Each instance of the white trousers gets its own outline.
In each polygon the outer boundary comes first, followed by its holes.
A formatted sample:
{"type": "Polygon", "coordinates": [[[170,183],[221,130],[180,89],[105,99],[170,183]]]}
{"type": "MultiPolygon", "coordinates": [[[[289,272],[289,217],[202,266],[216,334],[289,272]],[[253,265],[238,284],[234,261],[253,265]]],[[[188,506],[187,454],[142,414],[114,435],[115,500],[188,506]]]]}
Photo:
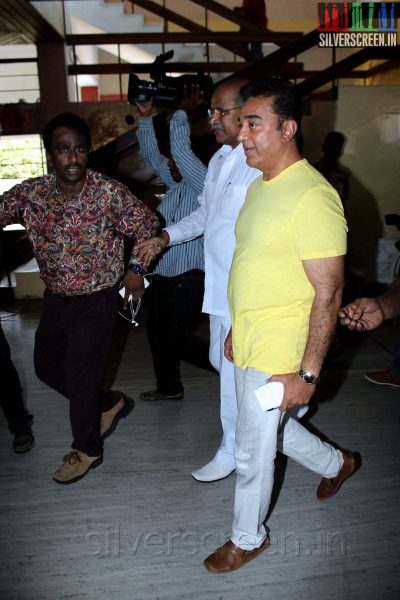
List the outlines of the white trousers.
{"type": "Polygon", "coordinates": [[[270,375],[251,368],[245,369],[234,367],[238,405],[238,414],[235,451],[237,480],[236,481],[232,541],[242,549],[250,550],[259,546],[267,536],[263,524],[269,507],[274,478],[274,465],[277,449],[299,463],[324,477],[335,477],[343,464],[342,453],[309,432],[291,414],[297,416],[297,409],[283,413],[277,409],[262,411],[255,395],[255,389],[264,384],[270,375]]]}
{"type": "Polygon", "coordinates": [[[220,380],[220,416],[223,433],[221,444],[214,458],[219,463],[233,469],[235,468],[234,450],[235,446],[235,435],[237,416],[237,407],[235,383],[234,368],[233,364],[224,357],[224,343],[231,326],[230,318],[213,315],[210,315],[210,349],[209,356],[212,366],[219,372],[220,380]]]}

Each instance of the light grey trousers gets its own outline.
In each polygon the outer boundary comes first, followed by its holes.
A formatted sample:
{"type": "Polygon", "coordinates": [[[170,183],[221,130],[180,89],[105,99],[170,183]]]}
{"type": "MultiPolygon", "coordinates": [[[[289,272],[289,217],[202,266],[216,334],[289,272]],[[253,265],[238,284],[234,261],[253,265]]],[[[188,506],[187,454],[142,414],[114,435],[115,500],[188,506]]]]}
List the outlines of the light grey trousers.
{"type": "Polygon", "coordinates": [[[274,478],[274,465],[277,450],[324,477],[335,477],[343,464],[343,456],[341,452],[312,434],[297,421],[298,409],[288,411],[283,413],[277,409],[262,411],[254,392],[257,388],[265,383],[271,375],[251,368],[243,369],[235,366],[235,377],[238,406],[235,453],[237,481],[236,479],[232,541],[244,550],[250,550],[259,546],[267,536],[263,524],[269,507],[274,478]]]}

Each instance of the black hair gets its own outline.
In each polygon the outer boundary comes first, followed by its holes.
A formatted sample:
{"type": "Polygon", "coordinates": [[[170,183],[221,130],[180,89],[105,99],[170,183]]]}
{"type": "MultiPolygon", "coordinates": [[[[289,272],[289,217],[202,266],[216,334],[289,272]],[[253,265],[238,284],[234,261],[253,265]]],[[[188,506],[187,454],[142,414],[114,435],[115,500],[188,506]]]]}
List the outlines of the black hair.
{"type": "Polygon", "coordinates": [[[301,99],[294,84],[284,78],[272,77],[252,81],[241,88],[240,93],[244,102],[253,97],[273,97],[273,109],[278,119],[278,131],[282,128],[284,121],[291,119],[297,123],[297,131],[295,137],[296,143],[301,135],[301,99]]]}
{"type": "Polygon", "coordinates": [[[51,148],[52,138],[55,129],[63,127],[73,130],[84,136],[86,141],[87,150],[90,151],[91,139],[90,131],[85,121],[75,114],[70,112],[66,112],[58,115],[49,121],[44,128],[42,134],[43,143],[46,151],[50,152],[51,148]]]}

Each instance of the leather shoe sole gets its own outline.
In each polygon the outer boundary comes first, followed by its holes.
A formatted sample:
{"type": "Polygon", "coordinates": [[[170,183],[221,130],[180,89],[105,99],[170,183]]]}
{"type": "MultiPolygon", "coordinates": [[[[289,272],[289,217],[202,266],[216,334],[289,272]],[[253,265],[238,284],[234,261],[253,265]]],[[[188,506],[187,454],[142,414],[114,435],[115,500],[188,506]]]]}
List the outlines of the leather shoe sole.
{"type": "Polygon", "coordinates": [[[325,500],[335,495],[343,483],[352,475],[356,472],[360,466],[361,460],[359,454],[346,450],[342,450],[343,457],[344,461],[340,470],[336,477],[332,478],[322,478],[322,479],[317,489],[317,498],[320,500],[325,500]]]}
{"type": "Polygon", "coordinates": [[[230,540],[210,555],[204,560],[204,564],[207,570],[216,574],[221,574],[233,571],[241,567],[258,556],[262,552],[270,546],[269,533],[266,538],[259,547],[252,550],[244,550],[237,546],[230,540]]]}
{"type": "Polygon", "coordinates": [[[145,401],[171,400],[181,400],[184,396],[183,392],[173,395],[168,395],[160,393],[158,390],[152,390],[150,391],[146,391],[139,394],[139,399],[145,401]]]}

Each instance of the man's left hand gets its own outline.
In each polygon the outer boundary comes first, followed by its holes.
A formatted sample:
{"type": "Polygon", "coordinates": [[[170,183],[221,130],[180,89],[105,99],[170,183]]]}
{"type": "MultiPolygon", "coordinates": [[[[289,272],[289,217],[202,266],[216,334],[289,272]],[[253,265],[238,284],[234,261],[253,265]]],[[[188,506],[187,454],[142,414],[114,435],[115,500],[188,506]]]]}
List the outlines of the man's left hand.
{"type": "Polygon", "coordinates": [[[193,112],[200,106],[204,103],[204,93],[198,84],[193,84],[188,86],[186,84],[183,89],[183,96],[179,103],[178,108],[185,111],[188,115],[193,112]]]}
{"type": "Polygon", "coordinates": [[[145,291],[144,283],[144,279],[143,275],[136,274],[128,269],[124,277],[123,281],[123,285],[125,288],[124,304],[123,305],[124,309],[127,309],[129,298],[131,295],[135,302],[144,295],[145,291]]]}
{"type": "Polygon", "coordinates": [[[298,407],[308,405],[311,398],[315,391],[315,386],[305,383],[297,373],[285,374],[273,375],[267,382],[279,381],[283,383],[284,387],[284,394],[282,402],[279,408],[282,412],[294,407],[298,407]]]}

